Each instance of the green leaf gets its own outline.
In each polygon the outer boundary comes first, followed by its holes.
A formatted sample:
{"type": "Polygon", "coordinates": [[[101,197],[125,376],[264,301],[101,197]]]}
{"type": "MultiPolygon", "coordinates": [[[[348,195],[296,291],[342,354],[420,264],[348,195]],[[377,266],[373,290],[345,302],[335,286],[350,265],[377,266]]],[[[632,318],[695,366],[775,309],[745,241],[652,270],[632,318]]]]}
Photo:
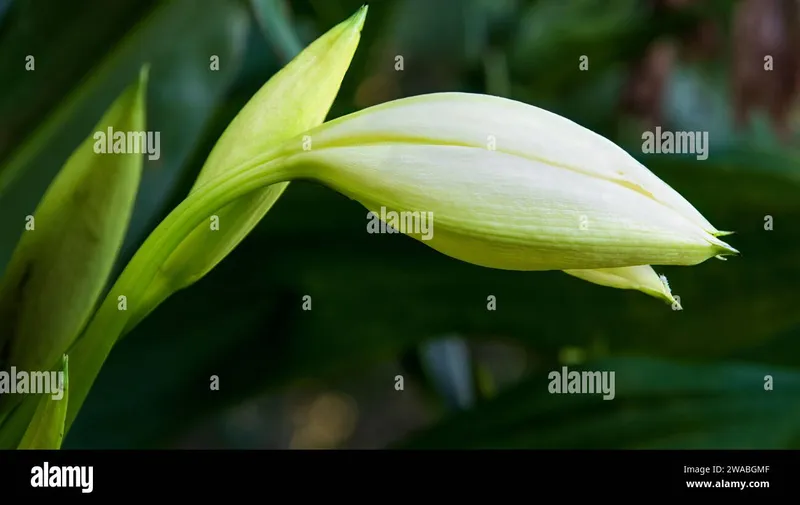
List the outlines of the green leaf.
{"type": "Polygon", "coordinates": [[[449,335],[421,344],[418,351],[425,379],[429,381],[430,385],[440,396],[449,409],[465,409],[472,406],[475,401],[475,380],[473,374],[473,362],[470,350],[466,341],[458,335],[449,335]]]}
{"type": "Polygon", "coordinates": [[[62,359],[62,363],[57,372],[60,382],[57,386],[60,391],[54,391],[50,394],[41,394],[36,412],[33,419],[17,449],[44,449],[49,450],[60,449],[65,431],[65,422],[68,400],[68,358],[65,354],[62,359]]]}
{"type": "MultiPolygon", "coordinates": [[[[16,249],[0,286],[0,347],[4,363],[22,370],[48,370],[72,343],[89,319],[104,288],[125,235],[132,211],[141,175],[143,154],[138,153],[108,154],[95,151],[95,146],[106,138],[98,139],[95,132],[145,132],[145,95],[147,83],[147,68],[143,67],[138,80],[119,97],[69,159],[50,186],[34,214],[30,216],[18,216],[19,222],[26,230],[16,249]]],[[[12,403],[6,401],[0,408],[5,413],[12,403]]]]}
{"type": "Polygon", "coordinates": [[[573,448],[577,449],[624,448],[727,449],[800,447],[800,429],[797,424],[800,408],[795,400],[800,392],[800,373],[795,369],[768,368],[737,363],[692,365],[656,359],[621,358],[594,363],[584,368],[569,367],[568,371],[613,371],[615,375],[615,398],[603,401],[603,394],[551,394],[548,390],[551,379],[545,371],[471,411],[458,414],[414,435],[398,446],[405,448],[573,448]],[[772,389],[767,389],[767,376],[772,379],[772,389]]]}
{"type": "Polygon", "coordinates": [[[284,62],[288,62],[303,50],[302,44],[291,25],[291,20],[287,12],[287,4],[279,0],[249,0],[254,16],[267,40],[284,62]]]}
{"type": "MultiPolygon", "coordinates": [[[[220,138],[208,158],[193,188],[192,192],[217,176],[255,158],[277,145],[323,122],[334,100],[357,47],[367,10],[365,6],[349,19],[339,24],[314,42],[265,84],[239,113],[220,138]]],[[[143,298],[132,305],[130,318],[125,330],[127,332],[173,292],[187,287],[205,275],[236,247],[269,210],[288,186],[287,181],[251,193],[216,211],[210,222],[200,225],[181,243],[161,266],[143,298]]]]}
{"type": "MultiPolygon", "coordinates": [[[[238,244],[282,193],[286,185],[268,188],[259,180],[259,185],[247,184],[237,185],[236,194],[243,196],[250,190],[260,190],[236,202],[224,186],[208,198],[195,198],[168,216],[147,240],[128,265],[80,339],[69,352],[78,373],[73,377],[73,395],[67,418],[68,430],[104,361],[119,336],[171,293],[193,282],[206,273],[238,244]],[[220,209],[215,216],[220,224],[219,228],[200,224],[202,217],[210,215],[215,209],[220,209]],[[130,300],[127,312],[117,310],[117,300],[121,295],[130,300]],[[193,211],[182,212],[191,206],[193,211]]],[[[210,155],[195,187],[216,187],[204,182],[225,172],[257,157],[276,142],[303,131],[311,124],[322,122],[335,95],[357,44],[367,10],[363,7],[356,15],[333,29],[310,46],[291,64],[267,83],[229,126],[210,155]],[[305,82],[313,83],[300,94],[295,91],[305,82]]],[[[270,176],[283,181],[286,174],[276,172],[270,176]]]]}
{"type": "MultiPolygon", "coordinates": [[[[81,108],[83,99],[101,99],[108,95],[107,101],[80,129],[89,128],[138,71],[141,64],[135,66],[116,90],[98,94],[89,81],[97,81],[97,61],[112,48],[119,47],[127,37],[129,30],[154,9],[157,0],[119,0],[110,4],[104,0],[76,0],[68,2],[53,2],[49,0],[29,0],[13,3],[0,38],[0,68],[4,69],[0,89],[0,142],[0,194],[6,197],[15,192],[10,186],[15,178],[36,167],[30,162],[45,156],[53,163],[54,152],[49,144],[54,138],[76,135],[64,129],[63,120],[81,108]]],[[[70,144],[64,159],[82,139],[79,135],[70,144]]],[[[56,170],[62,165],[60,160],[51,170],[56,170]]]]}
{"type": "MultiPolygon", "coordinates": [[[[9,35],[0,39],[0,64],[23,68],[26,54],[36,54],[36,72],[9,72],[0,82],[0,130],[14,133],[0,138],[16,148],[12,154],[0,150],[0,158],[18,166],[19,175],[0,199],[0,216],[30,215],[61,166],[110,105],[136,77],[143,63],[151,63],[148,85],[148,129],[161,132],[161,157],[153,160],[145,159],[141,183],[125,243],[114,270],[121,268],[168,209],[166,198],[174,199],[186,191],[223,128],[209,129],[210,120],[229,90],[241,66],[249,28],[246,8],[239,0],[173,0],[165,3],[148,0],[119,0],[110,5],[103,0],[84,0],[47,6],[49,0],[19,3],[9,35]],[[219,71],[209,71],[212,56],[219,56],[219,71]],[[17,27],[42,25],[31,33],[17,27]],[[54,39],[43,40],[41,33],[50,33],[54,39]],[[80,59],[65,55],[81,54],[80,59]]],[[[0,226],[0,266],[8,262],[11,250],[24,232],[22,227],[0,226]]],[[[255,49],[265,61],[263,44],[255,49]]],[[[232,114],[223,118],[226,125],[232,114]]]]}

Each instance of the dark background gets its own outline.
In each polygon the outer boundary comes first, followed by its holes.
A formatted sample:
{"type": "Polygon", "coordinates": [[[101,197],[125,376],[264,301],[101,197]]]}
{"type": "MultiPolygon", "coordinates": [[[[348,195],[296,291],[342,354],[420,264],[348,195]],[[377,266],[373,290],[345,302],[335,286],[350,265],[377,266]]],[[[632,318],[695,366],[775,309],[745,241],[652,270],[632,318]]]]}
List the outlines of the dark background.
{"type": "MultiPolygon", "coordinates": [[[[307,183],[294,182],[257,228],[203,280],[167,300],[114,349],[63,447],[67,448],[210,447],[266,448],[491,447],[556,447],[783,448],[800,446],[800,167],[795,102],[800,64],[796,2],[771,0],[516,0],[378,0],[371,2],[363,38],[329,118],[406,95],[455,90],[506,96],[557,112],[616,141],[687,198],[718,228],[737,232],[728,240],[743,256],[694,266],[660,268],[683,305],[683,312],[641,293],[600,287],[557,272],[530,273],[493,271],[453,260],[404,235],[368,235],[363,207],[332,191],[307,183]],[[593,395],[549,395],[546,374],[564,364],[616,371],[616,400],[606,402],[593,395]],[[658,125],[667,130],[709,131],[710,156],[642,154],[641,134],[658,125]],[[219,375],[220,391],[209,391],[209,376],[219,375]],[[488,295],[497,297],[497,311],[486,310],[488,295]],[[396,374],[405,377],[405,390],[394,390],[396,374]],[[304,295],[312,296],[312,311],[301,310],[304,295]],[[774,70],[764,71],[764,55],[773,56],[774,70]],[[764,375],[773,376],[774,390],[764,391],[764,375]],[[404,71],[395,71],[395,55],[404,57],[404,71]],[[589,70],[578,69],[582,55],[588,56],[589,70]]],[[[306,44],[358,10],[361,1],[181,0],[0,0],[0,166],[23,152],[25,171],[0,202],[0,265],[6,264],[20,235],[19,217],[32,213],[47,185],[104,111],[147,61],[152,63],[148,93],[148,130],[161,132],[161,160],[147,161],[133,220],[119,264],[120,270],[149,232],[187,192],[217,137],[254,92],[306,44]],[[25,55],[36,56],[35,72],[24,71],[25,55]],[[220,71],[209,72],[210,55],[220,56],[220,71]]]]}

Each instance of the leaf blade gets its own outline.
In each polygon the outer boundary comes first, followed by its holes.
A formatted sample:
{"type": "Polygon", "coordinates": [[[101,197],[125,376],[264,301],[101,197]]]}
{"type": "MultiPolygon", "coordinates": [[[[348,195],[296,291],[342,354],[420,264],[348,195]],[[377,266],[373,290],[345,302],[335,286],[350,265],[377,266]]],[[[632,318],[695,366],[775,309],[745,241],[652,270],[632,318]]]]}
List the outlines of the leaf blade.
{"type": "Polygon", "coordinates": [[[65,424],[68,401],[68,356],[64,355],[58,371],[64,382],[59,384],[60,398],[45,394],[41,395],[32,423],[28,427],[17,449],[42,449],[47,450],[60,449],[65,432],[65,424]]]}
{"type": "MultiPolygon", "coordinates": [[[[75,151],[51,184],[33,215],[26,220],[31,226],[18,244],[0,287],[0,348],[7,364],[22,370],[48,370],[74,341],[89,319],[106,284],[124,239],[132,213],[142,171],[142,152],[105,154],[95,151],[98,133],[142,132],[145,128],[145,96],[149,68],[143,67],[137,80],[122,93],[97,123],[94,130],[75,151]]],[[[7,413],[15,404],[15,398],[0,403],[0,412],[7,413]]]]}
{"type": "Polygon", "coordinates": [[[798,430],[794,422],[800,410],[790,400],[800,388],[800,376],[796,369],[780,369],[733,362],[718,364],[688,364],[660,359],[640,358],[616,358],[593,363],[582,370],[616,372],[616,397],[607,402],[598,394],[549,394],[548,389],[549,378],[538,374],[523,383],[472,411],[461,414],[413,435],[398,445],[407,448],[455,447],[462,448],[679,448],[786,448],[796,445],[798,430]],[[782,384],[783,391],[764,391],[764,376],[772,376],[782,384]]]}
{"type": "MultiPolygon", "coordinates": [[[[67,431],[73,422],[106,358],[119,337],[145,316],[162,300],[169,296],[182,282],[193,282],[216,265],[205,263],[206,259],[220,260],[237,244],[229,242],[215,242],[217,247],[204,250],[202,255],[194,256],[190,249],[186,268],[178,261],[178,274],[162,275],[170,267],[164,263],[183,254],[179,249],[193,233],[200,234],[200,241],[207,239],[200,216],[219,208],[231,205],[254,205],[254,201],[247,198],[248,189],[266,193],[266,201],[257,202],[264,213],[268,210],[286,186],[275,188],[263,181],[245,182],[237,185],[236,194],[246,198],[243,204],[231,198],[227,186],[221,186],[208,198],[194,200],[168,216],[146,241],[128,265],[90,322],[82,336],[70,349],[70,355],[80,373],[73,376],[72,397],[67,415],[67,431]],[[116,310],[116,297],[124,295],[136,302],[123,314],[116,310]],[[194,212],[181,212],[190,206],[194,212]]],[[[239,181],[240,172],[229,178],[225,172],[238,162],[247,160],[272,145],[271,141],[258,138],[259,129],[247,127],[264,120],[264,111],[254,107],[245,107],[222,136],[209,157],[193,191],[200,187],[218,187],[205,184],[203,179],[239,181]],[[243,137],[249,141],[242,147],[243,137]]],[[[363,7],[353,17],[337,26],[315,42],[325,45],[325,38],[342,36],[347,57],[332,63],[341,66],[342,78],[358,43],[367,9],[363,7]]],[[[298,96],[282,114],[290,118],[295,128],[302,128],[311,120],[323,121],[327,111],[315,106],[310,111],[306,109],[310,102],[298,96]]],[[[318,56],[300,54],[300,75],[307,76],[306,70],[313,71],[318,56]]],[[[245,226],[232,232],[240,240],[254,225],[255,217],[251,215],[240,216],[245,226]]],[[[273,183],[289,180],[287,170],[279,167],[268,175],[273,183]]],[[[278,79],[277,84],[290,94],[298,84],[292,79],[278,79]]],[[[327,91],[334,96],[320,95],[320,102],[332,101],[340,85],[340,80],[327,91]]],[[[257,103],[270,92],[268,83],[254,99],[257,103]]],[[[282,107],[288,102],[282,100],[274,107],[282,107]]],[[[283,135],[288,135],[295,130],[287,130],[283,135]]]]}
{"type": "MultiPolygon", "coordinates": [[[[193,187],[192,192],[217,176],[269,150],[271,146],[277,145],[323,122],[331,107],[357,47],[367,11],[363,6],[358,12],[329,31],[310,45],[263,86],[233,120],[215,145],[193,187]]],[[[136,305],[124,333],[128,332],[158,305],[174,292],[189,286],[204,276],[235,248],[272,207],[288,186],[289,182],[281,182],[244,196],[220,209],[214,214],[218,228],[208,225],[199,225],[170,256],[160,269],[143,300],[136,305]]]]}

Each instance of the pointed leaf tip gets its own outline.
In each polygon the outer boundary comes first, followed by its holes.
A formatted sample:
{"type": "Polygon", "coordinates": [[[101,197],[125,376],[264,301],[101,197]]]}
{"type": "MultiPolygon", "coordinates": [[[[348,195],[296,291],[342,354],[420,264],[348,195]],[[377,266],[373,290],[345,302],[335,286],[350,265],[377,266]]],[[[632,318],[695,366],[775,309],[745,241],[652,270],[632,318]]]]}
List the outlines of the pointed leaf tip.
{"type": "Polygon", "coordinates": [[[142,65],[140,69],[139,76],[139,85],[143,87],[146,86],[149,80],[149,76],[151,65],[148,61],[142,65]]]}
{"type": "MultiPolygon", "coordinates": [[[[126,234],[135,203],[143,165],[143,144],[136,149],[125,149],[123,153],[108,152],[107,132],[143,132],[146,126],[145,117],[146,90],[141,80],[132,82],[114,101],[70,156],[48,187],[31,217],[32,226],[24,232],[13,253],[0,284],[0,346],[5,354],[6,364],[25,370],[50,370],[65,350],[75,341],[92,314],[112,271],[126,234]]],[[[0,398],[0,414],[11,412],[22,399],[18,394],[0,398]]]]}
{"type": "Polygon", "coordinates": [[[366,3],[359,8],[359,10],[350,18],[351,26],[355,28],[359,31],[362,31],[368,11],[369,7],[366,3]]]}

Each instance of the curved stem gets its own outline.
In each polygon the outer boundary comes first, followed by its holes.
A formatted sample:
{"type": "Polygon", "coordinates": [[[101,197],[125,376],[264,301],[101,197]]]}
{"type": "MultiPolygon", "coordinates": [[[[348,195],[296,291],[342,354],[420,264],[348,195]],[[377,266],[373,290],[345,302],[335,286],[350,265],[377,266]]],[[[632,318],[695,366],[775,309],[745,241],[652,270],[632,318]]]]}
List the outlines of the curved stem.
{"type": "Polygon", "coordinates": [[[106,358],[126,326],[129,316],[127,310],[119,310],[120,297],[125,297],[126,303],[135,304],[142,296],[162,265],[169,256],[192,231],[216,211],[236,199],[250,192],[276,183],[289,181],[299,176],[291,166],[292,157],[281,157],[253,166],[245,166],[220,176],[198,188],[170,213],[149,236],[131,260],[98,309],[81,337],[71,347],[68,352],[73,370],[77,372],[71,380],[65,432],[71,426],[106,358]]]}

